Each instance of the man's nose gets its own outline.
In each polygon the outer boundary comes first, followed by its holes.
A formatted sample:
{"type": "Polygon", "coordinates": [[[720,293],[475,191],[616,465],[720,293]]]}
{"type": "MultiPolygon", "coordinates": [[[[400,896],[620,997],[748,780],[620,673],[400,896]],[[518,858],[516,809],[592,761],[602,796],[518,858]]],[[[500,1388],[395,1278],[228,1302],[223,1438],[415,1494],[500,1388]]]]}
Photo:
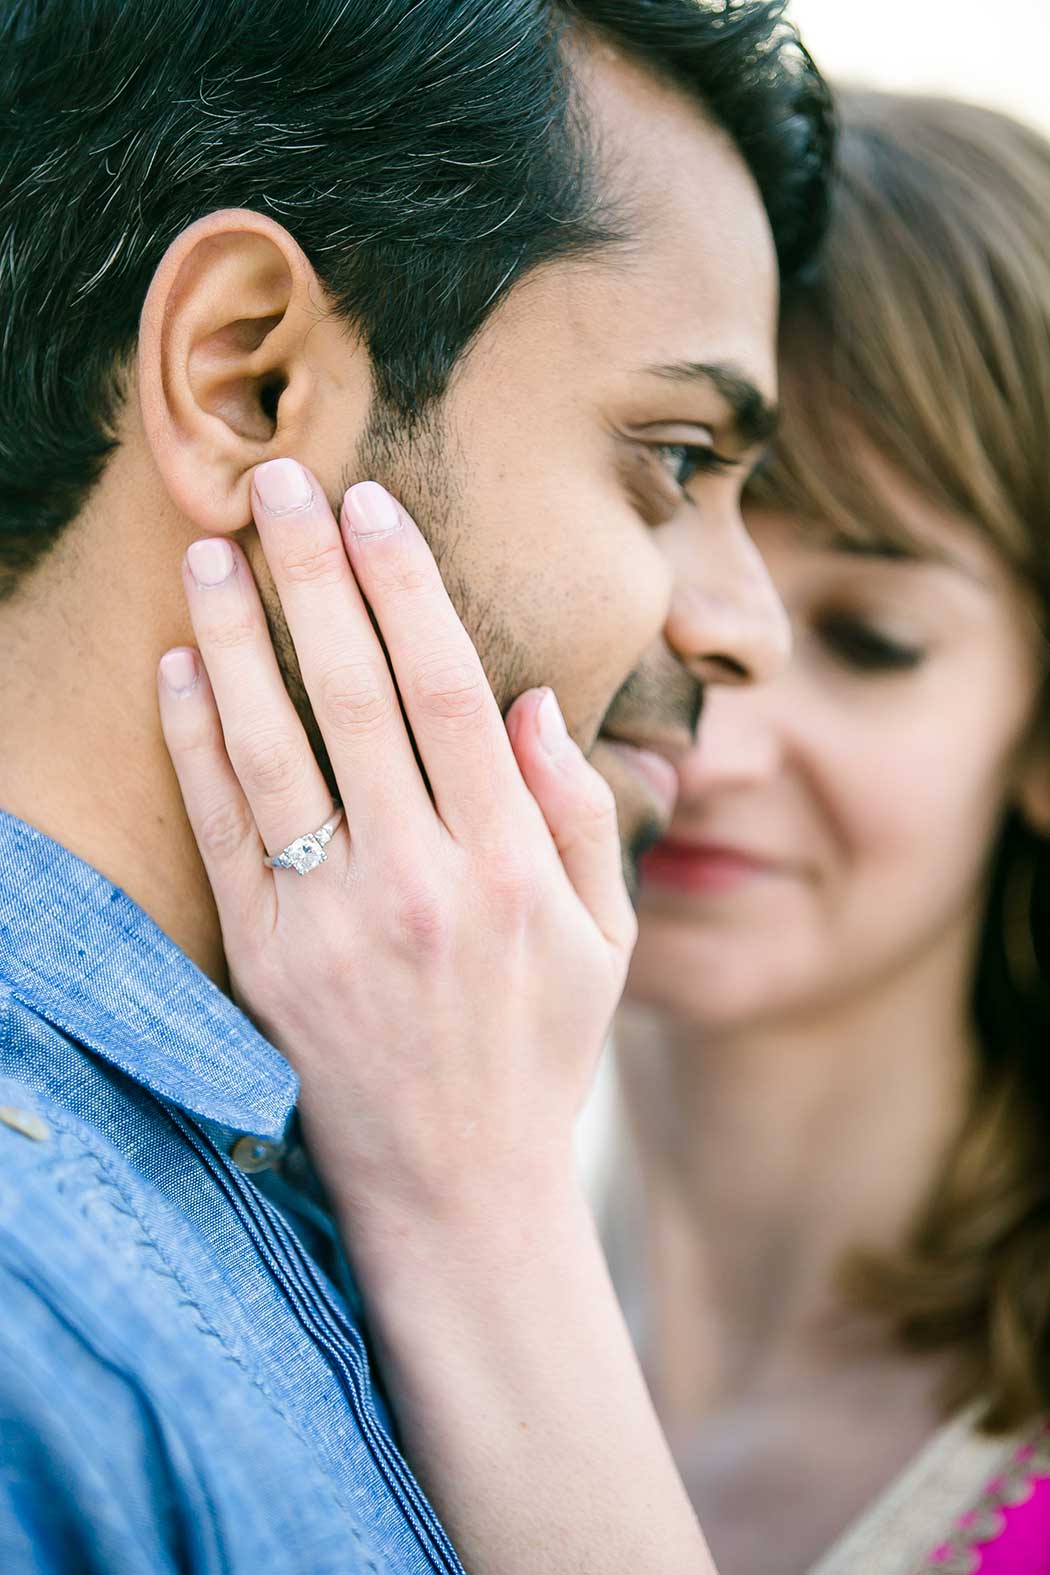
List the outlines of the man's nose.
{"type": "Polygon", "coordinates": [[[667,641],[682,663],[704,683],[760,683],[775,677],[785,667],[791,652],[791,632],[789,620],[764,563],[739,514],[727,525],[691,535],[690,550],[676,554],[676,574],[666,629],[667,641]]]}

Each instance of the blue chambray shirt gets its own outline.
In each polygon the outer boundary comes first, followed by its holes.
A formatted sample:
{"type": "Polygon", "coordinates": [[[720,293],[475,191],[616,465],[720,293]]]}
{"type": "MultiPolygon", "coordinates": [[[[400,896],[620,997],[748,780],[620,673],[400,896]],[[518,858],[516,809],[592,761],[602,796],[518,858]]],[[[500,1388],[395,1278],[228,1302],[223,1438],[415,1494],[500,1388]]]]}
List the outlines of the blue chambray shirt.
{"type": "Polygon", "coordinates": [[[295,1134],[296,1078],[284,1059],[124,893],[41,833],[0,811],[0,1572],[14,1575],[403,1575],[463,1569],[398,1451],[365,1347],[351,1281],[295,1134]]]}

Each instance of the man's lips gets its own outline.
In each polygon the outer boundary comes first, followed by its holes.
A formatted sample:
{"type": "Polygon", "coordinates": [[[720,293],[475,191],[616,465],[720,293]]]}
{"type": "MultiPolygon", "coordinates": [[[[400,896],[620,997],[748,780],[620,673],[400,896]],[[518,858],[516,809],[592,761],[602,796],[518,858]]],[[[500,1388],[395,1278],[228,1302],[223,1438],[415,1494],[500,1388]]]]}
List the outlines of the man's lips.
{"type": "Polygon", "coordinates": [[[724,891],[734,889],[759,877],[782,873],[783,865],[746,849],[713,843],[693,842],[668,838],[648,850],[640,862],[639,872],[645,884],[684,891],[724,891]]]}
{"type": "Polygon", "coordinates": [[[623,738],[602,732],[599,738],[600,743],[622,760],[633,773],[644,780],[659,800],[669,820],[677,798],[679,785],[677,769],[655,742],[623,738]]]}

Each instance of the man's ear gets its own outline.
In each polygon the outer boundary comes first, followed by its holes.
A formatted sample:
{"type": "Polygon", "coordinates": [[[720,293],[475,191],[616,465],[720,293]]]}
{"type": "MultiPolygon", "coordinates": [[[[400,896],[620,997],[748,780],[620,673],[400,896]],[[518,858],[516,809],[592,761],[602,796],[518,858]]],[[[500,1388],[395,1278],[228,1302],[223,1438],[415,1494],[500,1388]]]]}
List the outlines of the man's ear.
{"type": "Polygon", "coordinates": [[[142,312],[138,350],[139,399],[147,441],[166,488],[180,512],[209,534],[229,534],[250,522],[250,472],[264,460],[293,453],[321,476],[333,467],[333,454],[325,466],[324,427],[332,424],[331,400],[324,399],[333,379],[340,392],[339,435],[333,446],[344,451],[358,413],[363,421],[369,398],[368,358],[332,317],[313,267],[286,230],[263,215],[244,210],[223,210],[194,223],[171,244],[154,277],[142,312]]]}

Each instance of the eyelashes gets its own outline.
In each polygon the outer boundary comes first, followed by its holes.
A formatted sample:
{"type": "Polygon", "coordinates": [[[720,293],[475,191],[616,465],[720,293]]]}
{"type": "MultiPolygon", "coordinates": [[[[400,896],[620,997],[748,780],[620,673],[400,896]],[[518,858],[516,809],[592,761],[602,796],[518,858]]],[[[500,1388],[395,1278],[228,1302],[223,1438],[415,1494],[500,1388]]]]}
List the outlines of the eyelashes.
{"type": "Polygon", "coordinates": [[[836,659],[856,672],[875,675],[913,671],[924,662],[927,652],[921,647],[894,640],[870,623],[849,615],[842,614],[827,617],[816,624],[818,636],[836,659]]]}
{"type": "Polygon", "coordinates": [[[666,523],[684,506],[696,506],[700,499],[690,496],[689,483],[699,476],[720,474],[738,468],[737,463],[711,449],[709,445],[642,441],[637,438],[627,438],[621,451],[621,476],[627,492],[642,519],[652,528],[666,523]]]}
{"type": "Polygon", "coordinates": [[[723,474],[737,467],[737,462],[722,455],[707,445],[667,444],[650,444],[650,450],[683,493],[693,478],[699,474],[723,474]]]}
{"type": "MultiPolygon", "coordinates": [[[[812,635],[840,668],[858,677],[880,678],[906,674],[922,667],[930,653],[925,646],[896,638],[880,627],[877,619],[826,604],[824,609],[812,606],[806,621],[812,635]]],[[[666,442],[635,442],[632,446],[635,457],[630,487],[640,511],[650,524],[658,524],[673,516],[683,503],[699,503],[699,496],[691,500],[687,490],[691,481],[698,476],[721,475],[742,469],[742,462],[727,457],[709,445],[666,442]]]]}

